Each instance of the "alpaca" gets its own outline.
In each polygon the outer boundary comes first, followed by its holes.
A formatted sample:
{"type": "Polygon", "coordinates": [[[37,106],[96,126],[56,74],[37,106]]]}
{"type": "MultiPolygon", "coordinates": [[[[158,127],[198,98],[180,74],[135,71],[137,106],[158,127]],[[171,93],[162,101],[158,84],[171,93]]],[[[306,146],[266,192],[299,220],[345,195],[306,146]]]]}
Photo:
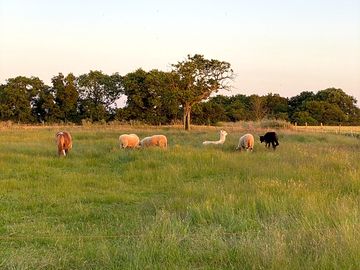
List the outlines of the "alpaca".
{"type": "Polygon", "coordinates": [[[274,151],[279,144],[278,140],[278,136],[277,136],[276,132],[267,132],[264,136],[260,136],[260,143],[265,142],[265,147],[269,148],[270,146],[270,142],[272,145],[274,151]]]}
{"type": "Polygon", "coordinates": [[[245,149],[247,152],[248,150],[252,151],[254,146],[254,138],[252,134],[246,134],[241,137],[240,136],[238,147],[235,149],[241,151],[243,149],[245,149]]]}
{"type": "Polygon", "coordinates": [[[119,136],[120,149],[121,148],[135,148],[139,147],[139,143],[140,141],[139,137],[135,134],[123,134],[119,136]]]}
{"type": "Polygon", "coordinates": [[[59,131],[61,132],[56,133],[56,138],[58,149],[58,155],[61,156],[66,156],[68,152],[72,147],[72,138],[69,132],[63,131],[59,131]]]}
{"type": "Polygon", "coordinates": [[[161,148],[167,148],[167,137],[163,135],[154,135],[152,136],[143,138],[140,143],[141,147],[144,147],[157,146],[161,148]]]}
{"type": "Polygon", "coordinates": [[[224,130],[220,130],[220,139],[217,141],[205,141],[204,140],[203,145],[214,144],[223,144],[225,142],[226,136],[228,133],[225,131],[224,130]]]}

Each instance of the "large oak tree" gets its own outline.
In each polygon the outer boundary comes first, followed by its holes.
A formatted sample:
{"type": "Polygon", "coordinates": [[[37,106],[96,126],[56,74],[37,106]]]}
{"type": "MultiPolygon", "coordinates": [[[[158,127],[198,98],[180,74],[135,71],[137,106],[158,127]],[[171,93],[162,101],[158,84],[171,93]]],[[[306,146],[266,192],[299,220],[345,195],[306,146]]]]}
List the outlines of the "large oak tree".
{"type": "Polygon", "coordinates": [[[188,55],[187,59],[172,65],[173,67],[172,73],[174,74],[172,88],[176,91],[178,99],[183,109],[183,122],[185,130],[190,130],[191,112],[193,106],[198,103],[210,97],[211,94],[217,92],[221,89],[230,89],[230,81],[233,77],[233,71],[230,67],[230,63],[212,59],[211,60],[205,59],[203,55],[196,54],[193,56],[188,55]]]}

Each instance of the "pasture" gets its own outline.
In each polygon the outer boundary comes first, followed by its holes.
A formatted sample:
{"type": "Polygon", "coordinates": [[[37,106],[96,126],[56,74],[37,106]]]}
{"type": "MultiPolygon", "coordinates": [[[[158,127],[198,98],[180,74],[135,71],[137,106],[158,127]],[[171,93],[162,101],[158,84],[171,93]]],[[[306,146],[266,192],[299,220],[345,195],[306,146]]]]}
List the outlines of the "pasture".
{"type": "Polygon", "coordinates": [[[58,158],[54,134],[61,129],[53,127],[12,127],[0,129],[0,269],[360,269],[360,139],[334,134],[278,131],[280,145],[276,151],[267,150],[257,137],[265,132],[254,133],[255,145],[253,153],[235,152],[239,137],[250,130],[230,130],[223,145],[201,145],[204,140],[218,140],[218,130],[202,128],[187,132],[173,128],[89,127],[65,127],[73,136],[73,148],[66,158],[58,158]],[[155,148],[133,150],[119,148],[118,136],[123,133],[136,133],[140,138],[161,133],[167,136],[169,146],[166,150],[155,148]]]}

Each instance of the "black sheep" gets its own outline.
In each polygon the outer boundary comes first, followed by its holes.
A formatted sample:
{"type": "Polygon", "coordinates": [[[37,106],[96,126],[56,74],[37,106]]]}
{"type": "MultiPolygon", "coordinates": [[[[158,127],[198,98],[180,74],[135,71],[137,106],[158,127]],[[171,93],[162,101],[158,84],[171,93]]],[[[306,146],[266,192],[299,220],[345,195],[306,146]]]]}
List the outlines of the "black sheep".
{"type": "Polygon", "coordinates": [[[265,146],[268,147],[270,147],[270,143],[271,143],[274,150],[277,148],[275,147],[279,145],[278,138],[276,132],[267,132],[264,136],[260,136],[260,143],[265,142],[265,146]]]}

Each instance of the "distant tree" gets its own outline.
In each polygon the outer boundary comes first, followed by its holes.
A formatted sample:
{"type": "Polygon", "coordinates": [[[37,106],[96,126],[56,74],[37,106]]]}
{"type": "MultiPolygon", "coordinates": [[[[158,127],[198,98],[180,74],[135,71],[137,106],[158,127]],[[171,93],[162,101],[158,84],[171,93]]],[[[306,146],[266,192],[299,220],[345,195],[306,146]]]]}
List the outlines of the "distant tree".
{"type": "Polygon", "coordinates": [[[44,83],[40,79],[36,77],[26,78],[28,77],[19,76],[15,78],[8,79],[6,84],[2,87],[0,100],[1,104],[1,118],[4,120],[10,120],[20,122],[28,123],[36,121],[36,117],[33,113],[33,108],[35,105],[40,93],[45,87],[44,83]]]}
{"type": "MultiPolygon", "coordinates": [[[[315,96],[313,92],[308,91],[304,91],[300,93],[300,94],[290,98],[288,104],[288,110],[289,118],[291,122],[298,122],[300,125],[300,123],[298,119],[298,115],[293,115],[297,112],[303,111],[305,107],[306,102],[309,101],[316,99],[315,98],[315,96]]],[[[304,124],[306,122],[305,120],[304,124]]]]}
{"type": "Polygon", "coordinates": [[[207,60],[202,55],[196,54],[193,56],[188,55],[187,59],[178,63],[173,65],[173,70],[174,78],[172,86],[178,95],[178,99],[183,109],[183,121],[185,130],[190,130],[191,110],[194,105],[210,97],[211,94],[217,92],[221,89],[229,89],[229,80],[233,78],[233,73],[229,63],[216,60],[207,60]]]}
{"type": "Polygon", "coordinates": [[[265,101],[265,105],[267,113],[267,118],[273,119],[288,120],[288,101],[286,98],[282,97],[278,94],[274,94],[270,93],[264,97],[265,101]]]}
{"type": "Polygon", "coordinates": [[[355,110],[354,114],[350,115],[347,115],[347,119],[349,124],[352,125],[360,126],[360,108],[356,107],[355,110]]]}
{"type": "Polygon", "coordinates": [[[197,124],[207,125],[214,124],[221,121],[228,121],[227,116],[226,118],[225,108],[222,106],[216,103],[212,102],[208,101],[210,102],[203,102],[196,104],[193,106],[192,115],[193,122],[197,124]]]}
{"type": "Polygon", "coordinates": [[[324,101],[319,101],[313,100],[315,101],[309,101],[307,102],[305,107],[305,111],[309,112],[312,118],[313,118],[319,123],[334,125],[334,124],[338,124],[345,121],[346,119],[346,115],[336,104],[332,104],[328,102],[324,101]]]}
{"type": "Polygon", "coordinates": [[[59,120],[58,115],[59,117],[59,108],[55,102],[55,100],[53,90],[51,87],[46,86],[39,94],[36,100],[32,109],[33,111],[33,115],[35,115],[38,122],[58,122],[59,120]]]}
{"type": "Polygon", "coordinates": [[[79,96],[78,88],[76,78],[71,72],[66,77],[61,73],[60,73],[52,78],[52,85],[53,83],[52,91],[55,96],[55,100],[58,107],[58,118],[65,122],[70,121],[76,122],[78,120],[77,113],[77,107],[79,96]]]}
{"type": "Polygon", "coordinates": [[[172,73],[155,70],[147,72],[141,69],[139,69],[134,72],[129,73],[123,77],[124,94],[127,96],[127,107],[118,111],[122,113],[117,116],[125,117],[126,120],[137,120],[152,124],[162,124],[169,123],[178,116],[179,104],[176,95],[170,86],[172,73]]]}
{"type": "Polygon", "coordinates": [[[115,102],[121,95],[123,93],[122,80],[121,76],[117,73],[109,76],[105,74],[100,71],[91,71],[87,74],[79,75],[78,82],[79,87],[80,107],[80,112],[84,118],[88,118],[93,121],[107,120],[111,113],[116,106],[115,102]]]}
{"type": "Polygon", "coordinates": [[[251,95],[249,98],[250,100],[252,117],[253,118],[249,120],[255,120],[259,121],[265,117],[267,113],[266,105],[265,102],[265,98],[257,95],[251,95]]]}
{"type": "Polygon", "coordinates": [[[208,102],[210,104],[214,104],[223,108],[225,115],[218,121],[231,121],[233,122],[241,120],[248,120],[251,118],[250,111],[250,102],[249,97],[239,94],[238,95],[230,96],[218,95],[210,98],[208,102]]]}
{"type": "Polygon", "coordinates": [[[169,72],[165,72],[156,70],[151,70],[147,75],[146,82],[148,86],[149,93],[151,93],[153,97],[156,102],[154,102],[153,110],[154,116],[157,115],[156,123],[169,123],[177,119],[180,105],[177,97],[177,93],[172,89],[171,84],[173,80],[173,74],[169,72]]]}
{"type": "Polygon", "coordinates": [[[329,89],[322,90],[315,94],[311,92],[302,92],[300,95],[290,98],[289,103],[289,111],[291,122],[297,122],[301,125],[304,121],[311,124],[318,123],[333,125],[342,123],[347,124],[356,123],[359,118],[357,117],[359,109],[356,106],[356,99],[346,94],[343,90],[334,88],[327,88],[329,89]]]}
{"type": "Polygon", "coordinates": [[[126,107],[125,109],[121,109],[121,116],[127,120],[138,120],[143,121],[145,118],[145,110],[149,107],[147,103],[149,102],[148,97],[148,87],[146,83],[147,72],[142,69],[139,69],[134,72],[129,73],[124,76],[123,79],[124,94],[127,96],[126,107]]]}
{"type": "Polygon", "coordinates": [[[0,84],[0,120],[6,120],[7,108],[8,110],[6,103],[6,94],[5,89],[6,85],[2,84],[0,84]]]}
{"type": "Polygon", "coordinates": [[[324,101],[328,103],[333,105],[331,110],[332,110],[334,114],[336,110],[338,114],[337,118],[336,116],[329,117],[330,119],[338,118],[340,122],[347,122],[355,116],[358,108],[356,106],[357,100],[353,97],[346,94],[342,89],[333,88],[329,88],[324,90],[319,91],[315,96],[316,99],[320,101],[324,101]]]}
{"type": "Polygon", "coordinates": [[[308,111],[296,111],[293,115],[292,117],[293,121],[300,125],[305,125],[306,123],[310,125],[314,125],[318,123],[318,121],[312,117],[308,111]]]}
{"type": "Polygon", "coordinates": [[[248,120],[252,120],[251,109],[251,102],[249,96],[239,94],[234,96],[230,97],[230,100],[231,104],[227,110],[226,109],[228,117],[231,121],[248,120]]]}

